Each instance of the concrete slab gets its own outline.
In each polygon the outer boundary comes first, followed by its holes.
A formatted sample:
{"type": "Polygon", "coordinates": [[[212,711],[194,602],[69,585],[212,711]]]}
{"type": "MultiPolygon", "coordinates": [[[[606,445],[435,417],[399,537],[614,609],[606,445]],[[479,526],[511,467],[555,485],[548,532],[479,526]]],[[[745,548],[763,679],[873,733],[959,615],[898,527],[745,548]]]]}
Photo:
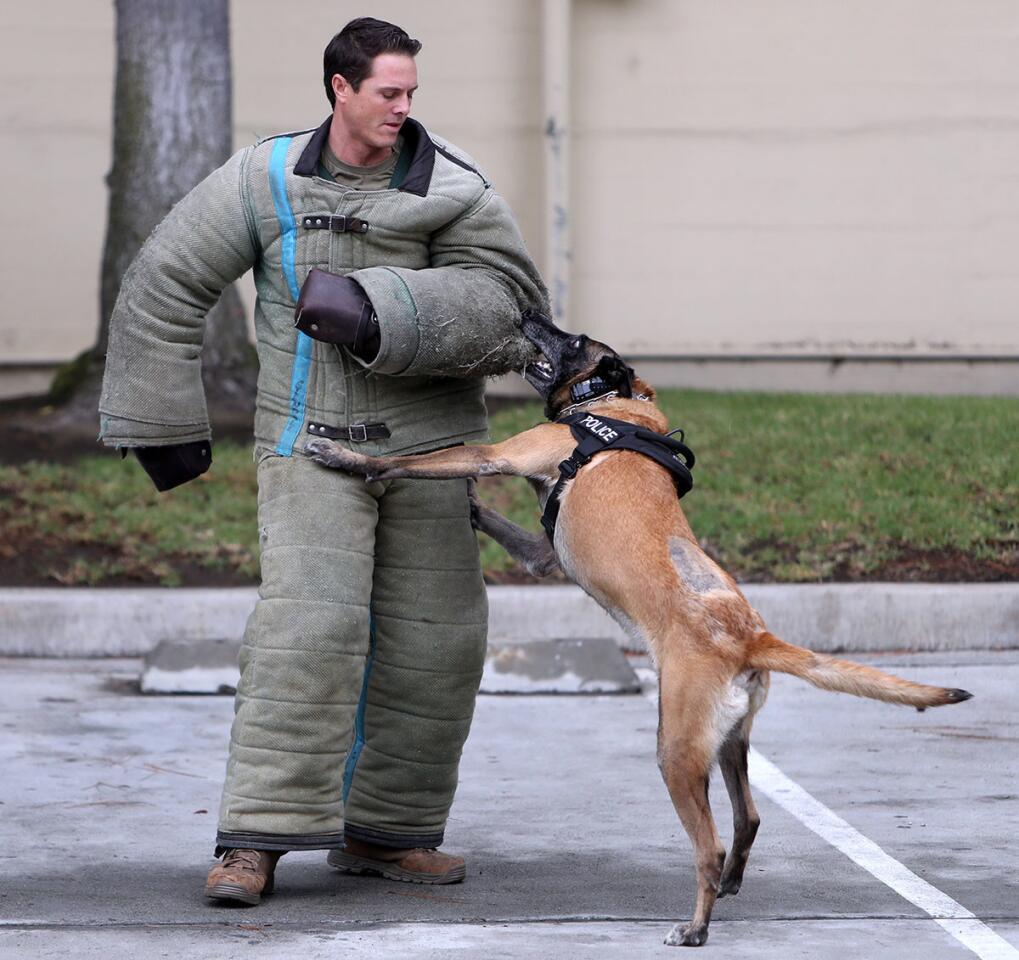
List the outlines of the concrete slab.
{"type": "MultiPolygon", "coordinates": [[[[542,694],[640,693],[641,684],[620,648],[608,637],[533,641],[525,644],[489,643],[481,686],[482,693],[527,695],[542,694]]],[[[152,694],[231,694],[235,692],[239,676],[237,662],[240,645],[239,641],[220,640],[164,641],[145,657],[140,682],[141,692],[152,694]]]]}
{"type": "Polygon", "coordinates": [[[641,684],[619,646],[609,637],[585,637],[527,641],[523,643],[490,642],[481,685],[482,692],[489,694],[623,694],[641,692],[641,684]]]}
{"type": "MultiPolygon", "coordinates": [[[[771,630],[788,641],[820,651],[983,649],[1019,649],[1019,583],[993,584],[743,584],[748,600],[762,613],[771,630]]],[[[0,656],[143,656],[163,641],[224,637],[239,638],[258,595],[255,589],[145,589],[0,588],[0,656]]],[[[619,628],[589,597],[573,586],[489,587],[490,639],[517,643],[558,638],[611,637],[624,647],[632,645],[619,628]]]]}
{"type": "MultiPolygon", "coordinates": [[[[468,856],[468,880],[458,887],[427,889],[339,875],[327,868],[322,853],[290,854],[280,863],[277,894],[256,910],[211,908],[201,898],[201,884],[209,862],[232,708],[225,697],[138,697],[139,660],[92,661],[0,659],[0,763],[4,772],[0,820],[0,953],[26,958],[74,956],[133,959],[140,950],[185,956],[305,956],[335,947],[354,957],[389,949],[393,956],[662,956],[662,940],[674,921],[687,916],[694,894],[690,849],[655,768],[655,707],[644,697],[483,697],[467,748],[445,846],[468,856]]],[[[1012,867],[1019,821],[1014,693],[1019,676],[1019,652],[871,657],[907,676],[970,689],[973,701],[923,714],[815,690],[788,678],[775,677],[770,701],[755,726],[755,746],[796,781],[916,873],[986,920],[1002,936],[1019,946],[1019,891],[1012,867]]],[[[767,956],[917,958],[969,956],[935,922],[834,850],[778,805],[758,796],[763,823],[741,895],[720,901],[707,950],[735,958],[767,956]]],[[[715,783],[710,794],[724,838],[730,833],[723,790],[715,783]]]]}
{"type": "Polygon", "coordinates": [[[187,640],[163,640],[145,657],[140,677],[140,691],[147,694],[234,694],[239,678],[238,657],[241,643],[238,639],[211,638],[187,640]]]}

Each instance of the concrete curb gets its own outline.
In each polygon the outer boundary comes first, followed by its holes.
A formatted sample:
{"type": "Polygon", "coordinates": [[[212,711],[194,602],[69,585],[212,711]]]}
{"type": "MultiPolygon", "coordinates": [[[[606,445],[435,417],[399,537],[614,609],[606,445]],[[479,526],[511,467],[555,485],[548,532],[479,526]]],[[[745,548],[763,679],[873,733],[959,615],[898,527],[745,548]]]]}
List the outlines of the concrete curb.
{"type": "MultiPolygon", "coordinates": [[[[791,642],[820,651],[953,650],[1019,648],[1019,583],[998,584],[900,584],[744,585],[744,592],[768,623],[769,629],[791,642]]],[[[163,640],[238,638],[258,595],[254,588],[216,589],[138,589],[0,588],[0,655],[56,657],[144,656],[163,640]]],[[[593,601],[573,586],[490,586],[490,638],[515,641],[583,637],[611,637],[621,645],[632,646],[623,633],[593,601]]]]}

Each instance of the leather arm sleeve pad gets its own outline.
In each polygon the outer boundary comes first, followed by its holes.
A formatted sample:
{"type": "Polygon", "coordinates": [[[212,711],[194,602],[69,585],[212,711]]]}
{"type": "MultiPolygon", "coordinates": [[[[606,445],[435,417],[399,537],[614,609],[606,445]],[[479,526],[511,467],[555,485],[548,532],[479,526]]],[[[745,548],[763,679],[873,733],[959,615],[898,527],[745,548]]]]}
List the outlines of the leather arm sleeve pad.
{"type": "Polygon", "coordinates": [[[158,491],[164,492],[194,479],[207,471],[212,464],[211,441],[204,440],[177,445],[133,448],[137,459],[152,480],[158,491]]]}
{"type": "Polygon", "coordinates": [[[295,313],[295,325],[297,329],[314,339],[344,347],[366,362],[370,362],[378,353],[381,341],[378,320],[371,302],[360,285],[355,281],[313,267],[302,286],[295,313]]]}

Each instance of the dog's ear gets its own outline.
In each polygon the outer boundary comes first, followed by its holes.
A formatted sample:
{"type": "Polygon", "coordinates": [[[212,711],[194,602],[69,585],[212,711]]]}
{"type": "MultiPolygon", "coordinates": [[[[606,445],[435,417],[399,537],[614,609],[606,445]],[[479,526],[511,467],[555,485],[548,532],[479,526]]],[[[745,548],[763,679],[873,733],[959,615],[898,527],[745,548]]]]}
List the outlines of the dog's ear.
{"type": "Polygon", "coordinates": [[[603,356],[599,362],[596,373],[623,397],[631,397],[633,381],[635,376],[635,371],[624,362],[621,357],[614,353],[603,356]]]}

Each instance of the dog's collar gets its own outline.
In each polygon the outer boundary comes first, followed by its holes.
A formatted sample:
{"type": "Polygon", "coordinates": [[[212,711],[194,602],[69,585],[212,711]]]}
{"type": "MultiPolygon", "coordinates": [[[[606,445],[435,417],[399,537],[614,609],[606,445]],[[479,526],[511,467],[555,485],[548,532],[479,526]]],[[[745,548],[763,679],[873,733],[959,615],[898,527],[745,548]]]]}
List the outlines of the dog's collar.
{"type": "MultiPolygon", "coordinates": [[[[572,404],[561,411],[555,418],[556,422],[560,422],[577,411],[584,409],[596,403],[613,399],[619,397],[619,393],[616,389],[606,393],[595,396],[577,403],[572,404]]],[[[650,401],[650,397],[643,394],[635,394],[625,399],[633,399],[647,402],[650,401]]]]}
{"type": "Polygon", "coordinates": [[[556,421],[561,421],[576,412],[598,402],[605,401],[619,396],[618,390],[612,390],[572,404],[563,409],[556,417],[556,421]]]}
{"type": "Polygon", "coordinates": [[[570,395],[572,400],[576,403],[582,402],[591,399],[608,390],[611,386],[602,376],[595,374],[587,379],[573,384],[570,388],[570,395]]]}

